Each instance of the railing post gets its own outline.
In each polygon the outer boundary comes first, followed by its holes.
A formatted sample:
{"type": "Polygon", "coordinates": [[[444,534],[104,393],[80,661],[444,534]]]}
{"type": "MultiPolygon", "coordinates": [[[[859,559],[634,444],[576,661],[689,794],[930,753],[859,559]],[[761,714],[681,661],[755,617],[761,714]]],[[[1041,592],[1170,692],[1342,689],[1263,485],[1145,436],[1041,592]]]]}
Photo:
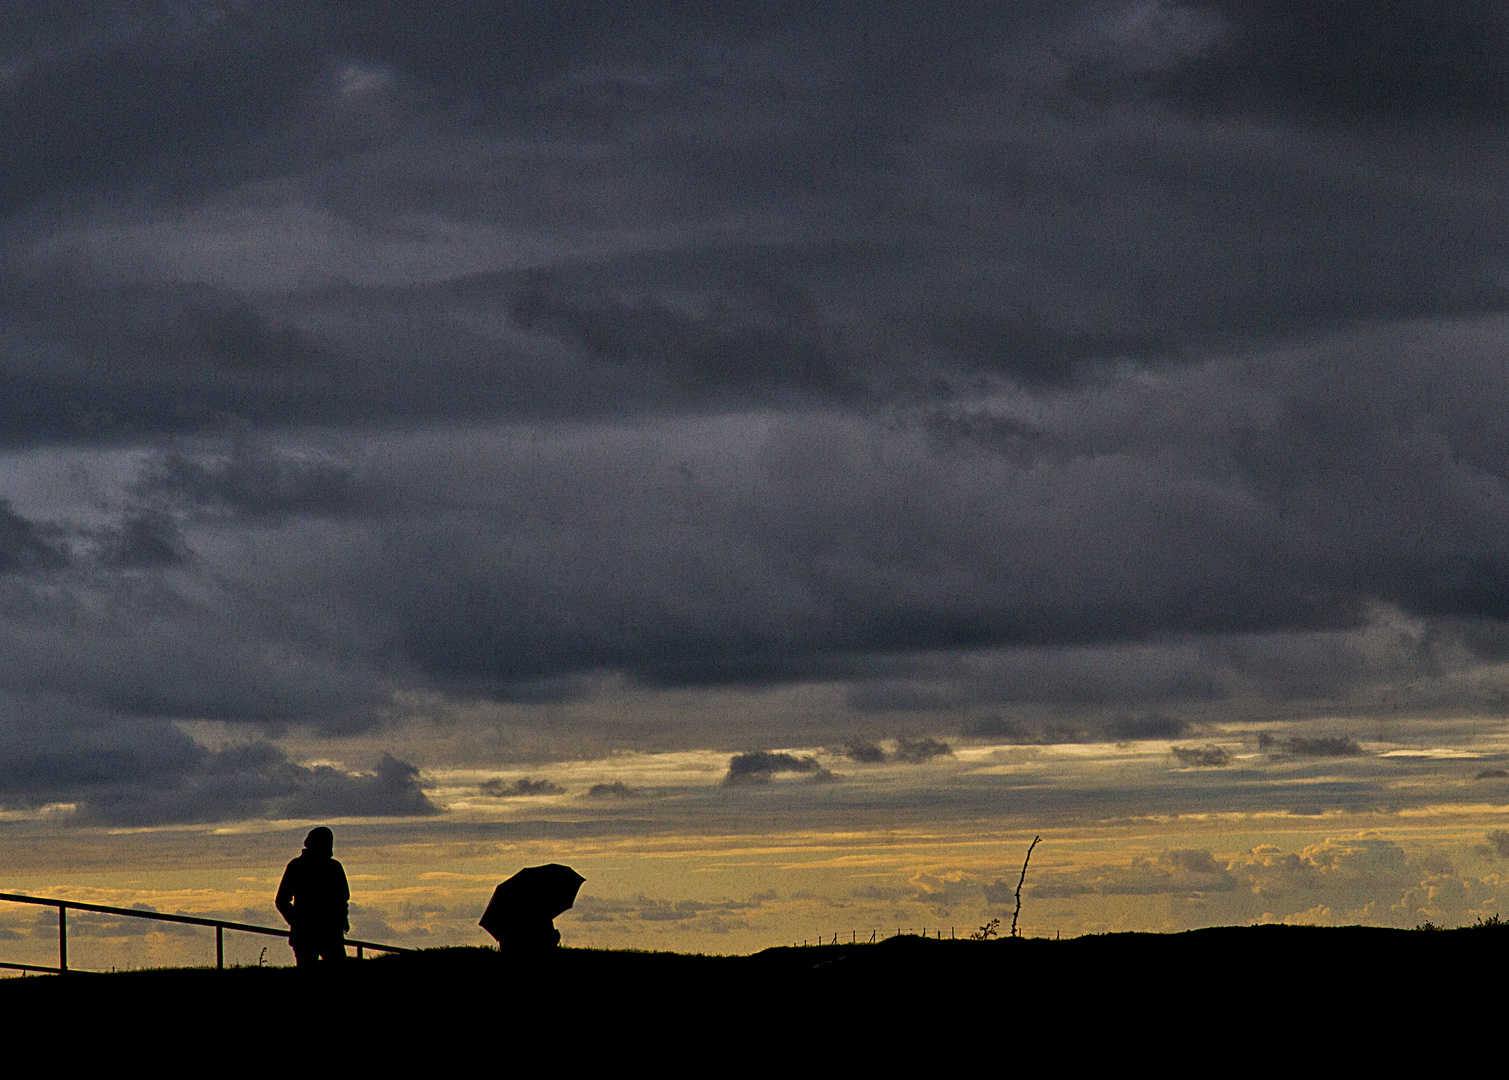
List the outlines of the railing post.
{"type": "Polygon", "coordinates": [[[363,960],[363,946],[359,944],[356,947],[356,960],[363,960]]]}
{"type": "Polygon", "coordinates": [[[217,970],[222,970],[224,965],[223,946],[223,925],[217,923],[216,928],[216,964],[217,970]]]}
{"type": "Polygon", "coordinates": [[[59,919],[59,962],[60,974],[68,971],[67,950],[66,905],[59,903],[58,907],[59,919]]]}

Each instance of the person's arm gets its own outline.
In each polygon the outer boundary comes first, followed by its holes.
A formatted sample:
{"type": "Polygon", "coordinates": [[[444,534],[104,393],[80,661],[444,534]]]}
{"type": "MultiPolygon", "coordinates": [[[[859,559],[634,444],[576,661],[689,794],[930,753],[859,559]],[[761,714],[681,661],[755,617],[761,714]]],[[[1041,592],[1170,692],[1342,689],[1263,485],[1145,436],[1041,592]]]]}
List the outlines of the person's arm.
{"type": "Polygon", "coordinates": [[[294,880],[296,876],[295,866],[294,862],[290,862],[286,868],[281,880],[275,899],[275,906],[288,924],[292,927],[295,920],[295,908],[294,904],[295,888],[294,880]]]}
{"type": "Polygon", "coordinates": [[[340,885],[341,907],[343,930],[348,933],[350,929],[349,916],[349,906],[350,894],[349,885],[342,865],[337,860],[335,864],[339,875],[340,885]]]}

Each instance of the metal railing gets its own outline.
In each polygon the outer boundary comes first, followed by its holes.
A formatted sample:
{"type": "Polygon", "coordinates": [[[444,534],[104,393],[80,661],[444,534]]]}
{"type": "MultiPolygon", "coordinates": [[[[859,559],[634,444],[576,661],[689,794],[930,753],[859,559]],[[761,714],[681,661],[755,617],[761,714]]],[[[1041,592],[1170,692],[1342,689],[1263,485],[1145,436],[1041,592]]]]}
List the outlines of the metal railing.
{"type": "MultiPolygon", "coordinates": [[[[214,927],[216,931],[216,969],[224,969],[224,933],[226,929],[287,939],[291,932],[287,929],[260,926],[227,920],[157,912],[20,894],[0,893],[0,901],[55,907],[58,911],[58,932],[59,961],[57,967],[4,962],[0,962],[0,969],[59,974],[67,974],[71,970],[68,965],[67,940],[67,909],[160,921],[214,927]]],[[[364,949],[392,953],[411,953],[415,949],[347,938],[344,944],[356,947],[356,959],[364,959],[364,949]]]]}

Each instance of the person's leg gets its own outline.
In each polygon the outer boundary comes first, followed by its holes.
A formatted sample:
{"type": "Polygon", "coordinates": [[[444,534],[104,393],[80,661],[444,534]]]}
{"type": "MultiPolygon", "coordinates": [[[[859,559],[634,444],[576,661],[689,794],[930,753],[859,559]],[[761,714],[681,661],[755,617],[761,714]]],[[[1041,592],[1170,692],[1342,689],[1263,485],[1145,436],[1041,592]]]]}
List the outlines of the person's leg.
{"type": "Polygon", "coordinates": [[[327,936],[324,941],[321,948],[321,954],[324,959],[331,962],[337,962],[344,961],[347,957],[345,943],[343,934],[338,931],[327,936]]]}

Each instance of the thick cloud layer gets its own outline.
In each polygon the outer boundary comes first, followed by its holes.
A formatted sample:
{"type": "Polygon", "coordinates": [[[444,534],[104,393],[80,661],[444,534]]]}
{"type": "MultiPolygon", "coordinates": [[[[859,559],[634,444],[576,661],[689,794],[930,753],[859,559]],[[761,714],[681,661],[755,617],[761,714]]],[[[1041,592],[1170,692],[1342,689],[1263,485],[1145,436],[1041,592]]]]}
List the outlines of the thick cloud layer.
{"type": "Polygon", "coordinates": [[[1298,119],[1365,123],[1409,121],[1454,125],[1501,124],[1509,112],[1509,11],[1497,0],[1397,3],[1384,7],[1355,1],[1283,0],[1269,4],[1247,0],[1153,6],[1169,29],[1183,29],[1192,54],[1179,57],[1160,82],[1165,91],[1198,107],[1224,109],[1274,109],[1298,119]]]}
{"type": "MultiPolygon", "coordinates": [[[[252,0],[234,5],[69,3],[0,18],[0,477],[0,694],[33,731],[80,715],[162,752],[177,792],[155,814],[196,817],[188,789],[223,766],[165,725],[206,720],[342,733],[402,727],[417,701],[513,703],[548,733],[551,707],[610,690],[831,685],[840,710],[743,731],[725,716],[676,735],[638,720],[601,725],[605,745],[777,746],[798,729],[863,755],[876,739],[973,732],[1020,741],[1173,738],[1214,717],[1351,716],[1406,698],[1418,714],[1497,718],[1509,689],[1509,514],[1505,294],[1505,13],[1503,4],[1199,3],[770,5],[746,14],[654,4],[298,4],[252,0]]],[[[72,786],[29,788],[15,774],[0,802],[72,801],[72,786]]],[[[265,785],[224,812],[260,813],[284,798],[265,785]]],[[[299,773],[288,790],[315,806],[323,779],[299,773]]],[[[282,777],[278,763],[222,767],[282,777]]]]}
{"type": "Polygon", "coordinates": [[[65,807],[76,820],[90,823],[135,824],[210,821],[244,818],[299,818],[426,815],[437,812],[418,786],[416,767],[385,755],[372,773],[350,773],[328,765],[300,766],[275,747],[261,741],[211,751],[170,724],[151,719],[123,725],[106,716],[58,706],[39,714],[29,704],[7,699],[0,717],[0,791],[7,807],[65,807]]]}

